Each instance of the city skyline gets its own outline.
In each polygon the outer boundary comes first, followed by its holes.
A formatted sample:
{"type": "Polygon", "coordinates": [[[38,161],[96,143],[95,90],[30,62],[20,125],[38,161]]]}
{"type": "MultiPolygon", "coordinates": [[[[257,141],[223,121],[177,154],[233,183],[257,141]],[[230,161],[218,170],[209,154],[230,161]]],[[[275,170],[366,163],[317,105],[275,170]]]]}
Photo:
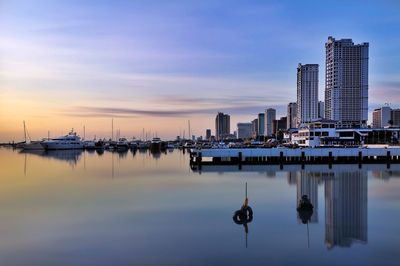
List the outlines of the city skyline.
{"type": "MultiPolygon", "coordinates": [[[[240,1],[230,5],[223,3],[202,3],[168,4],[156,1],[153,5],[144,6],[139,3],[119,2],[119,5],[86,3],[38,1],[34,4],[27,1],[4,1],[0,6],[0,141],[19,140],[23,138],[22,120],[26,120],[29,132],[34,140],[46,136],[49,129],[52,137],[64,134],[73,127],[82,135],[85,124],[87,137],[109,137],[111,133],[111,117],[123,137],[140,136],[142,129],[165,138],[173,138],[187,128],[187,120],[191,119],[193,136],[204,135],[204,128],[213,128],[215,114],[219,111],[232,115],[231,125],[250,121],[267,107],[277,109],[277,117],[286,115],[287,104],[296,100],[296,77],[294,73],[298,62],[312,62],[324,67],[325,55],[324,43],[329,35],[339,39],[352,38],[354,43],[369,42],[369,125],[372,120],[372,111],[387,102],[400,102],[398,73],[400,69],[397,36],[399,20],[396,11],[397,3],[388,1],[385,5],[376,6],[371,2],[346,7],[341,16],[322,25],[318,21],[322,20],[327,9],[323,4],[284,2],[246,4],[240,1]],[[308,14],[310,5],[322,12],[311,19],[291,17],[301,10],[308,14]],[[354,15],[354,9],[363,11],[354,15]],[[270,21],[280,21],[272,26],[270,21]]],[[[325,82],[325,68],[321,67],[319,75],[319,100],[324,100],[325,82]]]]}

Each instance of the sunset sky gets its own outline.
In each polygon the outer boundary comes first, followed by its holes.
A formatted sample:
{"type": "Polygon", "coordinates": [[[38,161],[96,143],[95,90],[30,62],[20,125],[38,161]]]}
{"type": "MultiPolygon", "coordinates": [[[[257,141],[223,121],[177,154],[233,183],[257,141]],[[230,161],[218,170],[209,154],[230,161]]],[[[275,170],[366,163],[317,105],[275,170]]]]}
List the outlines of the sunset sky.
{"type": "Polygon", "coordinates": [[[320,64],[319,83],[319,99],[324,101],[325,51],[324,44],[329,36],[339,39],[352,38],[355,43],[369,42],[369,110],[389,102],[393,108],[400,107],[400,1],[332,1],[328,3],[323,1],[90,1],[0,0],[0,142],[23,139],[22,120],[26,121],[30,136],[34,139],[46,137],[49,130],[52,137],[67,133],[72,127],[82,135],[85,124],[87,137],[111,137],[111,118],[124,137],[140,136],[143,129],[165,139],[174,137],[187,128],[187,120],[191,121],[192,133],[197,136],[204,135],[206,128],[211,128],[214,134],[214,121],[217,111],[231,113],[231,131],[235,130],[237,122],[249,122],[267,107],[275,107],[279,116],[285,116],[287,103],[296,100],[296,69],[298,63],[316,63],[320,64]]]}

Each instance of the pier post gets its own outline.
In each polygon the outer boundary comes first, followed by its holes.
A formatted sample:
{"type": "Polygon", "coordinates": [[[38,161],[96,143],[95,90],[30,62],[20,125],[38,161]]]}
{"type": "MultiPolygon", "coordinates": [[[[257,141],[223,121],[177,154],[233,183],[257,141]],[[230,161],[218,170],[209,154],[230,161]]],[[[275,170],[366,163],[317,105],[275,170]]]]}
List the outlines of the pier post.
{"type": "Polygon", "coordinates": [[[389,169],[390,168],[391,156],[390,151],[387,151],[387,159],[386,157],[387,161],[387,168],[389,169]]]}
{"type": "Polygon", "coordinates": [[[196,162],[200,165],[202,161],[202,154],[200,151],[197,156],[197,158],[196,162]]]}
{"type": "Polygon", "coordinates": [[[242,160],[242,152],[239,152],[238,155],[238,163],[241,164],[242,160]]]}

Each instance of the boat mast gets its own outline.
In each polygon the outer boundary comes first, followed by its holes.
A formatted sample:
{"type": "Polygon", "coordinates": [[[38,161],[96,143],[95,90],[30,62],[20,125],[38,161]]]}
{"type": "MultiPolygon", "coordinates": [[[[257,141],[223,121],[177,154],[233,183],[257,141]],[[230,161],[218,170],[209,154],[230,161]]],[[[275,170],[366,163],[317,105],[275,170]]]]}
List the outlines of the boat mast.
{"type": "Polygon", "coordinates": [[[26,144],[26,129],[25,120],[23,120],[24,132],[24,140],[26,144]]]}
{"type": "Polygon", "coordinates": [[[190,124],[190,120],[188,120],[188,138],[190,141],[191,137],[191,131],[190,124]]]}
{"type": "Polygon", "coordinates": [[[113,117],[112,120],[112,135],[111,139],[113,142],[113,117]]]}
{"type": "Polygon", "coordinates": [[[85,126],[84,124],[83,129],[84,133],[83,140],[85,140],[85,126]]]}

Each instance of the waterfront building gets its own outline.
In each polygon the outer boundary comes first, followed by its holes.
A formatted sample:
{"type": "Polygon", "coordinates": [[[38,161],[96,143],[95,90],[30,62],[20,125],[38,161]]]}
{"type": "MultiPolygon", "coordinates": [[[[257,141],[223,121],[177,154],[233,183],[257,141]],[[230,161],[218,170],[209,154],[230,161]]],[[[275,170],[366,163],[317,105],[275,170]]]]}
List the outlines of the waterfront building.
{"type": "Polygon", "coordinates": [[[206,129],[206,140],[210,141],[211,139],[211,129],[206,129]]]}
{"type": "Polygon", "coordinates": [[[265,136],[272,136],[273,132],[272,127],[272,120],[275,120],[276,118],[276,110],[272,108],[269,108],[265,110],[265,136]]]}
{"type": "Polygon", "coordinates": [[[358,146],[361,144],[388,144],[393,142],[395,143],[399,141],[400,137],[400,128],[337,128],[337,121],[322,119],[302,126],[296,131],[291,134],[291,143],[296,144],[302,147],[322,147],[327,146],[329,147],[338,145],[341,146],[358,146]]]}
{"type": "Polygon", "coordinates": [[[258,119],[253,119],[251,123],[252,123],[252,135],[255,139],[258,135],[259,137],[259,133],[258,130],[259,128],[258,123],[259,125],[258,119]]]}
{"type": "Polygon", "coordinates": [[[355,45],[351,39],[346,39],[336,40],[330,36],[327,43],[325,44],[326,50],[325,107],[325,118],[338,121],[338,127],[356,128],[366,127],[368,118],[368,65],[369,43],[363,43],[355,45]]]}
{"type": "Polygon", "coordinates": [[[222,140],[228,136],[230,135],[230,116],[219,111],[215,119],[216,135],[217,140],[222,140]]]}
{"type": "Polygon", "coordinates": [[[325,242],[329,250],[335,246],[346,247],[350,247],[353,242],[367,243],[367,192],[368,183],[367,171],[354,171],[350,172],[335,172],[333,177],[325,181],[325,242]]]}
{"type": "Polygon", "coordinates": [[[292,134],[292,143],[304,147],[313,147],[322,146],[322,140],[326,138],[337,138],[336,127],[336,121],[326,120],[319,120],[314,122],[307,124],[298,129],[298,132],[292,134]]]}
{"type": "Polygon", "coordinates": [[[400,127],[400,109],[394,109],[391,111],[391,115],[392,125],[394,127],[400,127]]]}
{"type": "Polygon", "coordinates": [[[319,64],[309,64],[303,65],[299,62],[297,70],[297,111],[298,123],[309,123],[318,118],[318,80],[319,64]]]}
{"type": "Polygon", "coordinates": [[[237,128],[238,138],[241,139],[245,139],[249,137],[252,137],[252,131],[253,127],[252,123],[237,123],[237,128]]]}
{"type": "Polygon", "coordinates": [[[381,128],[387,126],[389,126],[389,123],[391,119],[391,108],[388,106],[383,106],[385,107],[378,108],[373,111],[372,116],[372,127],[375,128],[381,128]]]}
{"type": "Polygon", "coordinates": [[[287,109],[287,129],[293,128],[297,128],[297,104],[296,102],[292,102],[288,104],[287,109]]]}
{"type": "Polygon", "coordinates": [[[265,114],[263,113],[259,113],[258,116],[258,134],[256,135],[263,136],[264,136],[265,132],[265,114]]]}
{"type": "Polygon", "coordinates": [[[318,104],[318,118],[320,119],[325,117],[325,106],[323,101],[319,101],[318,104]]]}

